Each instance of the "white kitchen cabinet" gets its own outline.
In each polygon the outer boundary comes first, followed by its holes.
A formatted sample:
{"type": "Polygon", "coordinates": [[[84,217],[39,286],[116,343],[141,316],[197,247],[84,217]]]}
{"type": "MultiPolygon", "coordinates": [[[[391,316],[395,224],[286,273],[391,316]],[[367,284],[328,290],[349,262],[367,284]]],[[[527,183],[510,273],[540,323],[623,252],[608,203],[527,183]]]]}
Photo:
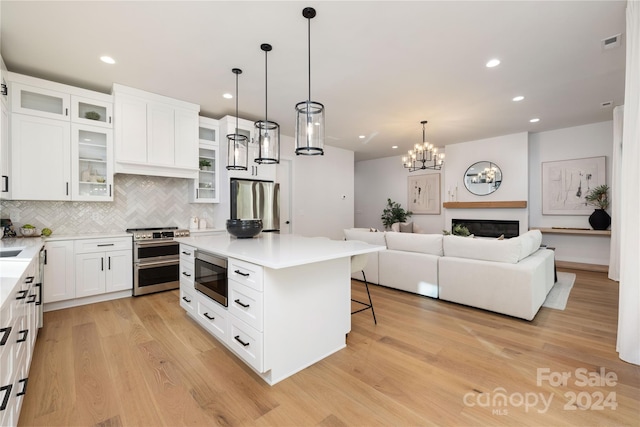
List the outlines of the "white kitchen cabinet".
{"type": "Polygon", "coordinates": [[[9,93],[8,85],[8,81],[7,77],[8,71],[4,62],[0,55],[0,103],[4,104],[8,109],[8,91],[9,93]]]}
{"type": "Polygon", "coordinates": [[[219,203],[219,198],[220,184],[219,179],[220,157],[220,153],[218,141],[219,135],[219,126],[217,120],[201,117],[199,118],[199,150],[198,154],[199,164],[199,169],[197,178],[193,180],[189,181],[189,194],[191,203],[219,203]]]}
{"type": "Polygon", "coordinates": [[[130,289],[133,287],[132,264],[132,242],[130,238],[106,238],[104,239],[90,239],[76,240],[74,245],[75,257],[76,291],[74,295],[78,298],[130,289]]]}
{"type": "Polygon", "coordinates": [[[195,248],[181,243],[180,248],[180,303],[181,307],[191,314],[195,316],[197,307],[197,302],[196,293],[194,285],[194,268],[195,248]]]}
{"type": "Polygon", "coordinates": [[[0,200],[11,200],[11,190],[10,186],[11,174],[9,128],[9,115],[7,106],[4,102],[0,102],[0,200]]]}
{"type": "Polygon", "coordinates": [[[72,190],[71,194],[72,200],[91,201],[113,201],[113,155],[112,130],[101,127],[74,124],[71,131],[72,135],[71,158],[72,158],[71,173],[72,190]]]}
{"type": "Polygon", "coordinates": [[[75,298],[75,283],[74,240],[55,240],[45,242],[45,257],[44,274],[43,301],[45,304],[59,301],[69,300],[75,298]]]}
{"type": "Polygon", "coordinates": [[[38,329],[37,315],[38,290],[35,285],[35,273],[38,261],[37,257],[32,260],[3,303],[0,312],[0,376],[0,426],[13,426],[17,425],[24,395],[26,394],[31,361],[38,329]]]}
{"type": "MultiPolygon", "coordinates": [[[[228,170],[226,175],[230,178],[236,178],[274,181],[276,176],[276,166],[273,164],[259,164],[255,162],[255,158],[259,155],[258,146],[254,141],[253,137],[254,131],[254,126],[253,122],[239,118],[237,129],[238,134],[247,136],[249,141],[248,154],[248,168],[246,171],[228,170]]],[[[233,116],[226,116],[219,120],[221,140],[220,144],[225,147],[222,151],[224,154],[222,167],[226,169],[227,157],[227,134],[233,134],[236,129],[236,118],[233,116]]]]}
{"type": "Polygon", "coordinates": [[[112,161],[113,139],[110,128],[112,124],[112,96],[14,73],[9,74],[11,89],[11,132],[9,136],[9,147],[11,162],[5,181],[9,180],[9,192],[3,197],[21,200],[59,200],[112,201],[113,170],[112,161]],[[95,154],[96,148],[88,150],[90,135],[102,135],[103,154],[99,156],[88,156],[81,161],[80,157],[88,152],[95,154]],[[82,170],[95,174],[87,176],[90,181],[82,181],[82,170]],[[89,162],[101,161],[101,165],[94,163],[91,168],[89,162]]]}
{"type": "Polygon", "coordinates": [[[22,114],[11,114],[11,156],[12,160],[11,181],[11,195],[13,199],[22,200],[71,200],[71,161],[70,138],[70,122],[22,114]]]}
{"type": "Polygon", "coordinates": [[[114,108],[115,120],[115,173],[125,173],[186,178],[196,179],[198,170],[198,105],[120,85],[114,84],[113,89],[115,104],[114,108]]]}

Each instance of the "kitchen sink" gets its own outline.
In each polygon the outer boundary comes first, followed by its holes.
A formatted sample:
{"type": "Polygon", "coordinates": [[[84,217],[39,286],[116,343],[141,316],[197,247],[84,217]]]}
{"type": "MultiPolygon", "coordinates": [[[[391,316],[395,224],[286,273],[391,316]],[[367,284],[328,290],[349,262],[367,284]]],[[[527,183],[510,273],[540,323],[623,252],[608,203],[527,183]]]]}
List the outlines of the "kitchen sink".
{"type": "Polygon", "coordinates": [[[19,248],[21,249],[10,248],[12,249],[0,249],[0,258],[8,258],[15,257],[21,253],[23,249],[19,248]]]}

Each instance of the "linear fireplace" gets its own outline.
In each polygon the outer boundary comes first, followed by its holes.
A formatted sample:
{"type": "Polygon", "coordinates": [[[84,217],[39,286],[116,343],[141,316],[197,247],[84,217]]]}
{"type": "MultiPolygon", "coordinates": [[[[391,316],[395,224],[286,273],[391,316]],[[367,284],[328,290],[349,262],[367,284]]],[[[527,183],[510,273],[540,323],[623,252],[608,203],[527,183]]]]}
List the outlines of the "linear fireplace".
{"type": "Polygon", "coordinates": [[[481,237],[498,237],[502,235],[506,238],[517,237],[519,234],[519,220],[499,220],[467,219],[452,219],[452,226],[459,224],[466,226],[473,235],[481,237]]]}

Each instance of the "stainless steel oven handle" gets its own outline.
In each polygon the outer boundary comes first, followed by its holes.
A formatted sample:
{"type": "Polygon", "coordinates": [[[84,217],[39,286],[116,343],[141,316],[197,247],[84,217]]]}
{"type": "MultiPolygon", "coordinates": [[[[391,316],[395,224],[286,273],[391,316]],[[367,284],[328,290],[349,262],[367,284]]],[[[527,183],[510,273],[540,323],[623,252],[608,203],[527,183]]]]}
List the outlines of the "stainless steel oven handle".
{"type": "Polygon", "coordinates": [[[139,269],[143,269],[156,267],[163,266],[175,265],[179,265],[179,259],[175,259],[177,260],[172,260],[156,262],[144,263],[138,263],[136,267],[139,269]]]}
{"type": "Polygon", "coordinates": [[[140,247],[159,246],[169,246],[174,245],[178,246],[180,244],[179,243],[172,240],[167,240],[161,241],[155,240],[157,241],[139,241],[133,242],[140,247]]]}

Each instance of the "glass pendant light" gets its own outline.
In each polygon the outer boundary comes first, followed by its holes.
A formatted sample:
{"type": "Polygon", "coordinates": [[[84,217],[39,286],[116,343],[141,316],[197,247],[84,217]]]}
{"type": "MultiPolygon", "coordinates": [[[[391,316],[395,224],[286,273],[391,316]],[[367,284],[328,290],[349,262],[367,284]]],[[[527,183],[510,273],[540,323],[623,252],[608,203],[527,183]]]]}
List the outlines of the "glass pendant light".
{"type": "Polygon", "coordinates": [[[255,130],[255,140],[258,144],[258,155],[255,159],[255,162],[261,164],[275,164],[279,163],[280,153],[280,126],[275,122],[268,120],[268,93],[267,58],[268,52],[272,50],[271,44],[263,44],[259,47],[265,52],[265,120],[254,122],[255,130]]]}
{"type": "Polygon", "coordinates": [[[227,163],[226,170],[247,170],[248,158],[248,144],[249,142],[247,136],[238,134],[238,77],[242,72],[242,70],[237,68],[233,68],[232,71],[236,76],[236,124],[234,133],[227,135],[228,150],[227,153],[227,163]]]}
{"type": "Polygon", "coordinates": [[[324,133],[324,108],[323,104],[317,102],[311,101],[311,67],[310,20],[317,15],[314,8],[307,7],[303,9],[302,14],[308,21],[308,96],[307,100],[296,104],[296,132],[295,141],[296,147],[295,151],[297,155],[323,155],[324,133]]]}

